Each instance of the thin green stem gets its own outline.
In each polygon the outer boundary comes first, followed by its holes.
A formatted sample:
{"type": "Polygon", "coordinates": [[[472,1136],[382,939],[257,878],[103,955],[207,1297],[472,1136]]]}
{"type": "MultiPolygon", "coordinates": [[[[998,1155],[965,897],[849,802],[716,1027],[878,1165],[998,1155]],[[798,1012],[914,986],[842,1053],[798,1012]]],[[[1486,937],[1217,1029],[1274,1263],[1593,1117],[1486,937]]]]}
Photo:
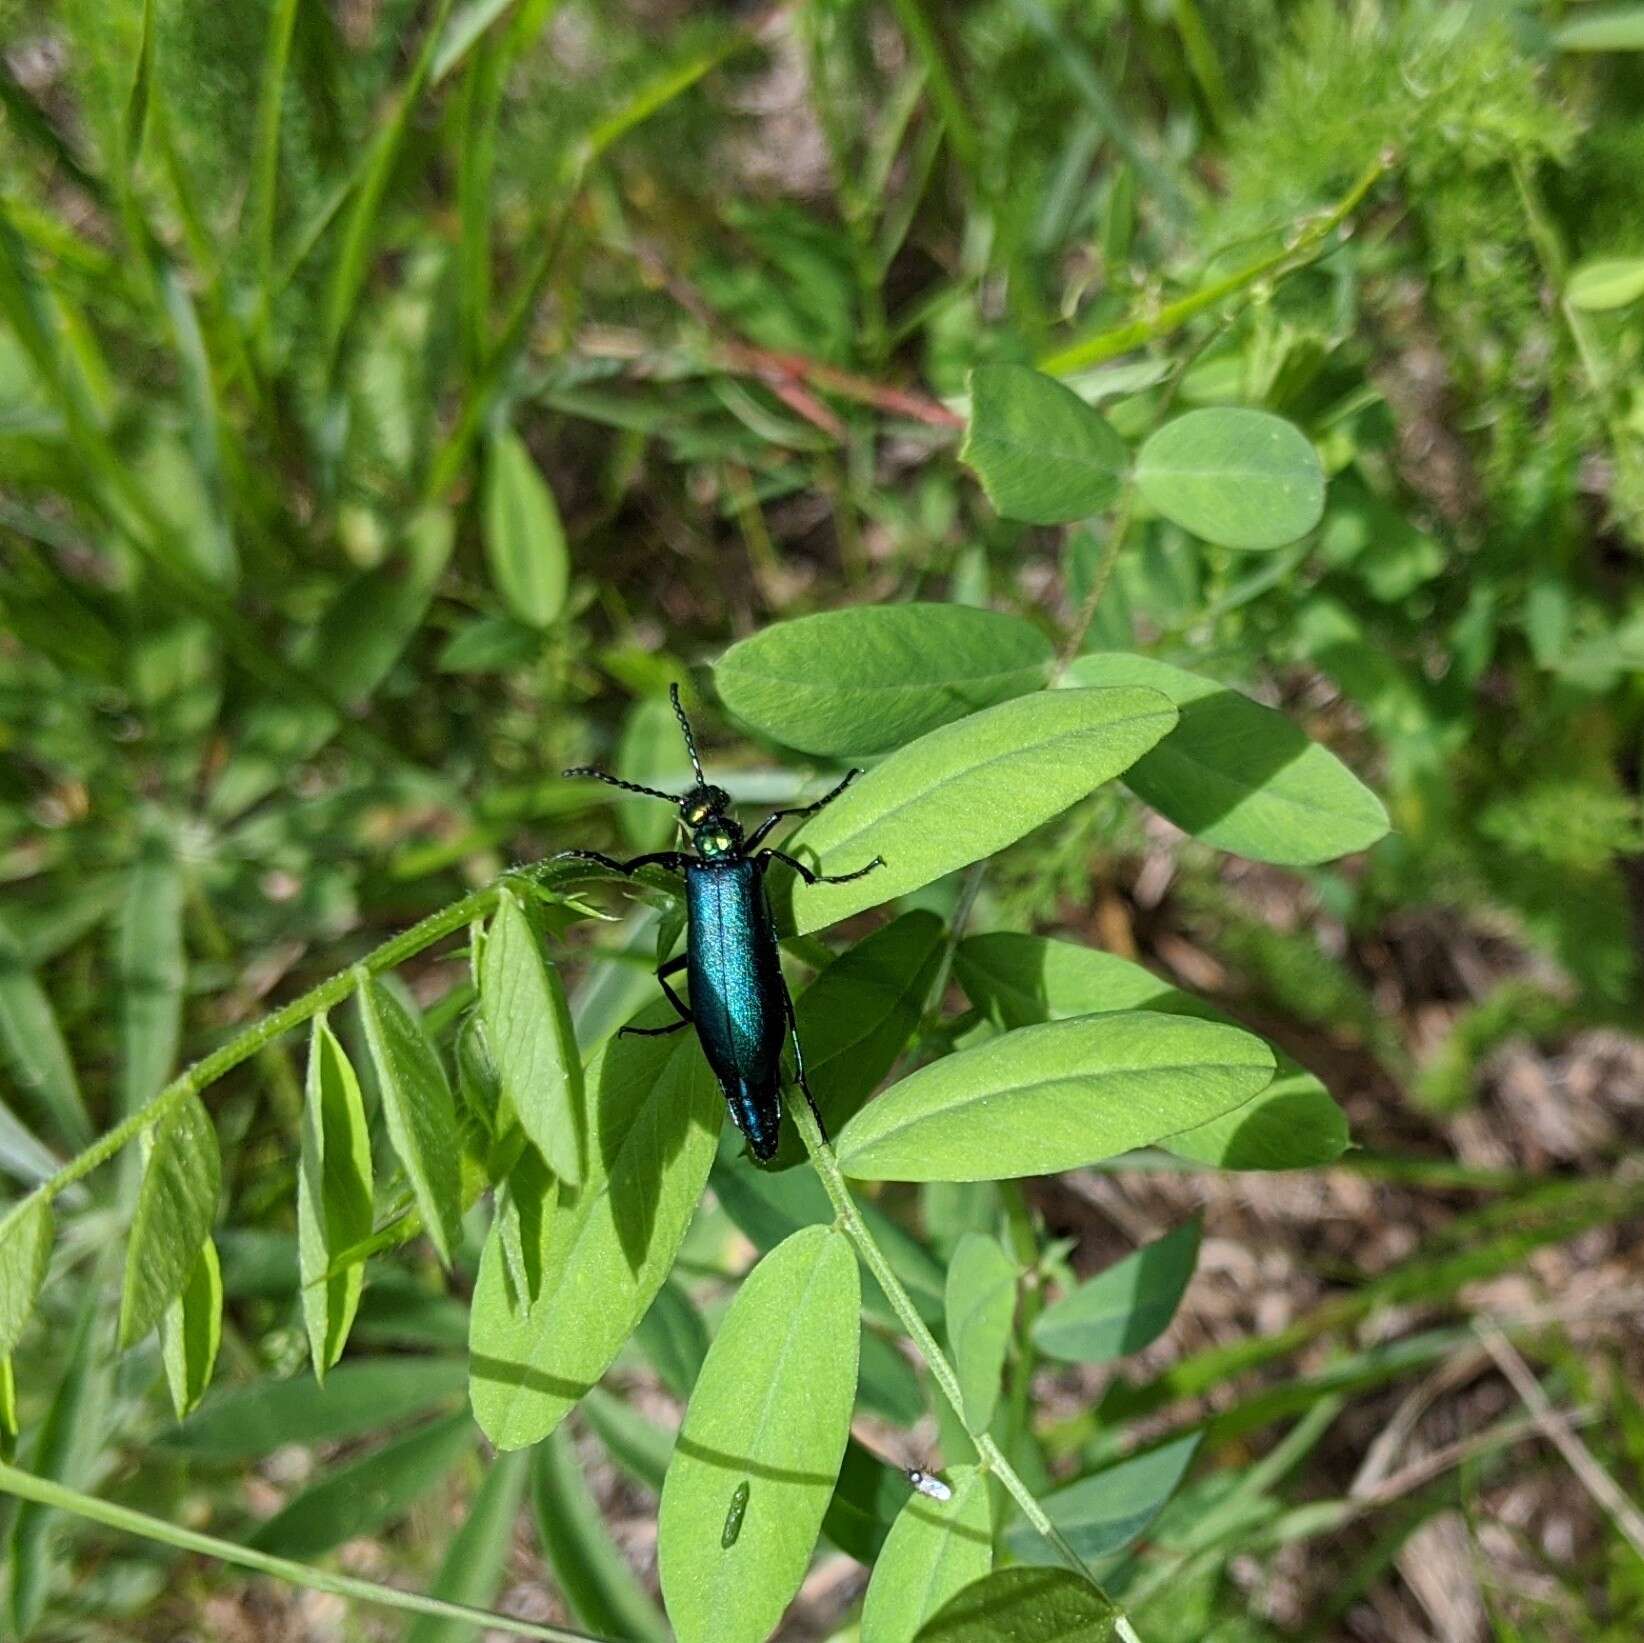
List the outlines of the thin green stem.
{"type": "Polygon", "coordinates": [[[852,1197],[830,1144],[824,1139],[807,1102],[790,1102],[790,1112],[814,1167],[845,1230],[881,1288],[987,1468],[1001,1481],[1033,1528],[1055,1549],[1071,1570],[1101,1590],[1092,1572],[1044,1511],[989,1433],[971,1428],[955,1370],[870,1231],[852,1197]]]}
{"type": "Polygon", "coordinates": [[[538,1640],[544,1643],[604,1643],[593,1634],[533,1623],[459,1603],[400,1590],[355,1577],[333,1573],[184,1528],[127,1507],[123,1507],[0,1463],[0,1491],[139,1537],[248,1568],[288,1582],[336,1596],[538,1640]]]}

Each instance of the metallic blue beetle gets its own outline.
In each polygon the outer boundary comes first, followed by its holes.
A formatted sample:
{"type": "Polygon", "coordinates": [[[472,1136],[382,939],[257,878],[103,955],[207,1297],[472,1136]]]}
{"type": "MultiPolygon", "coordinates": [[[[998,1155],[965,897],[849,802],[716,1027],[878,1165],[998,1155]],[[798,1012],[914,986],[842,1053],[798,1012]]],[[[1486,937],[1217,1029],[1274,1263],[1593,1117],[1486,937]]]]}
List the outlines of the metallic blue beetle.
{"type": "Polygon", "coordinates": [[[820,1125],[821,1119],[807,1082],[792,1001],[781,970],[776,931],[762,883],[770,860],[783,861],[808,884],[851,882],[884,864],[880,856],[850,874],[821,875],[778,848],[758,848],[778,821],[813,814],[842,793],[860,772],[855,769],[813,805],[771,812],[745,840],[726,791],[707,782],[676,683],[669,691],[696,777],[696,786],[680,797],[584,766],[565,770],[566,777],[587,777],[676,804],[696,854],[662,850],[621,862],[594,850],[560,851],[556,859],[585,859],[624,876],[652,864],[684,874],[688,920],[686,952],[662,964],[656,976],[681,1019],[659,1028],[623,1028],[626,1033],[662,1035],[692,1024],[735,1121],[756,1160],[768,1162],[778,1150],[783,1046],[792,1035],[797,1082],[820,1125]],[[668,979],[684,968],[689,979],[690,1005],[681,1000],[668,979]]]}

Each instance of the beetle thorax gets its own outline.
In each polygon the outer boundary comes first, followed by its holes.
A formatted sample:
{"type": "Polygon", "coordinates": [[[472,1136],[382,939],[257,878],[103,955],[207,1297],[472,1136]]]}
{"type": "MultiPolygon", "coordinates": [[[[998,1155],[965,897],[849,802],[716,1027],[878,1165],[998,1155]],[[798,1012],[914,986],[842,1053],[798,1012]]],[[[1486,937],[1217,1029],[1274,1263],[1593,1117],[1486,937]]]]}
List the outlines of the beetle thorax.
{"type": "Polygon", "coordinates": [[[698,854],[708,861],[721,861],[733,859],[740,854],[742,846],[742,830],[736,821],[723,814],[712,814],[692,830],[692,842],[698,854]]]}

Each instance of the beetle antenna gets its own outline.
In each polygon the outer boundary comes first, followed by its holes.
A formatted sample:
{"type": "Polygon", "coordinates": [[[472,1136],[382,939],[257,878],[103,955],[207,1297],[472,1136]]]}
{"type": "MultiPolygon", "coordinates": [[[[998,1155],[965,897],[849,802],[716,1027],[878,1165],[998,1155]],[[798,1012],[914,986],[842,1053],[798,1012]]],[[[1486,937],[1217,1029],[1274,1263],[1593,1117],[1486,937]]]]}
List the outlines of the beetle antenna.
{"type": "Polygon", "coordinates": [[[631,782],[592,767],[572,767],[561,771],[562,776],[568,778],[587,778],[596,780],[615,787],[646,796],[657,798],[674,805],[679,803],[677,796],[640,784],[631,782]]]}
{"type": "Polygon", "coordinates": [[[706,779],[700,761],[692,730],[681,703],[679,686],[676,682],[670,684],[669,692],[675,715],[681,727],[687,748],[695,773],[699,785],[705,785],[706,779]]]}

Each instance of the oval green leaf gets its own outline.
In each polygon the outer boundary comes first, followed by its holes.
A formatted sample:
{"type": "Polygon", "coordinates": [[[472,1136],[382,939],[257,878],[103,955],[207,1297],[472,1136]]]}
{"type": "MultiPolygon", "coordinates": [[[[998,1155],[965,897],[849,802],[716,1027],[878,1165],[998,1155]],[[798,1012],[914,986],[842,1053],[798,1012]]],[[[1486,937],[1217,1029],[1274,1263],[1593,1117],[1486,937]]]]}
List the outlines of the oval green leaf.
{"type": "Polygon", "coordinates": [[[794,1234],[759,1263],[737,1294],[698,1377],[666,1477],[658,1516],[658,1560],[666,1607],[681,1643],[760,1643],[771,1634],[803,1580],[841,1467],[857,1382],[860,1287],[855,1255],[842,1233],[830,1227],[808,1227],[794,1234]],[[743,1491],[741,1516],[733,1534],[727,1527],[739,1489],[743,1491]]]}
{"type": "Polygon", "coordinates": [[[461,1234],[460,1138],[454,1099],[443,1066],[428,1040],[397,999],[373,977],[362,977],[358,993],[367,1043],[378,1078],[390,1139],[410,1182],[423,1222],[446,1265],[461,1234]]]}
{"type": "Polygon", "coordinates": [[[912,1643],[922,1623],[961,1589],[987,1575],[992,1564],[992,1525],[987,1474],[975,1467],[955,1467],[948,1476],[952,1498],[941,1503],[915,1491],[899,1512],[874,1568],[862,1611],[861,1643],[912,1643]]]}
{"type": "MultiPolygon", "coordinates": [[[[524,1447],[547,1436],[605,1371],[650,1305],[669,1270],[700,1199],[721,1129],[725,1103],[692,1034],[669,1037],[610,1037],[588,1067],[585,1089],[589,1150],[587,1174],[574,1197],[565,1196],[555,1208],[540,1296],[528,1309],[516,1304],[495,1224],[482,1255],[470,1321],[471,1399],[476,1418],[491,1441],[503,1450],[524,1447]]],[[[637,1025],[661,1025],[673,1012],[657,1003],[636,1017],[637,1025]]]]}
{"type": "Polygon", "coordinates": [[[182,1294],[168,1307],[161,1321],[162,1358],[176,1416],[181,1421],[198,1405],[210,1383],[221,1340],[223,1288],[219,1259],[214,1241],[207,1237],[182,1294]]]}
{"type": "Polygon", "coordinates": [[[1275,1059],[1266,1045],[1248,1033],[1218,1023],[1148,1012],[1115,1012],[1023,1028],[920,1068],[858,1113],[837,1140],[841,1168],[852,1177],[909,1181],[998,1179],[1052,1173],[1084,1166],[1204,1122],[1247,1101],[1272,1079],[1275,1059]]]}
{"type": "Polygon", "coordinates": [[[503,431],[491,444],[486,465],[484,503],[484,544],[493,582],[509,613],[527,626],[540,629],[552,624],[564,606],[569,576],[569,562],[562,523],[552,494],[522,440],[511,431],[503,431]]]}
{"type": "Polygon", "coordinates": [[[1125,443],[1103,417],[1063,383],[1023,365],[1000,364],[979,367],[970,374],[972,409],[959,458],[976,472],[990,501],[1001,515],[1029,523],[1052,524],[1090,517],[1110,506],[1117,497],[1131,458],[1125,443]]]}
{"type": "Polygon", "coordinates": [[[1091,1583],[1063,1568],[1012,1568],[996,1572],[962,1589],[917,1633],[917,1643],[1116,1643],[1121,1613],[1091,1583]]]}
{"type": "Polygon", "coordinates": [[[321,1379],[340,1357],[359,1304],[363,1286],[363,1261],[328,1276],[335,1257],[367,1239],[373,1230],[373,1192],[370,1138],[358,1078],[323,1012],[314,1021],[310,1041],[297,1196],[299,1264],[302,1306],[315,1374],[321,1379]]]}
{"type": "Polygon", "coordinates": [[[1265,412],[1235,408],[1212,408],[1188,412],[1162,427],[1147,440],[1138,455],[1135,474],[1138,490],[1153,508],[1194,535],[1228,548],[1260,550],[1278,547],[1302,537],[1318,523],[1324,508],[1325,482],[1321,461],[1310,441],[1291,423],[1265,412]]]}
{"type": "Polygon", "coordinates": [[[1331,751],[1312,741],[1284,715],[1218,683],[1151,658],[1121,653],[1101,653],[1078,658],[1067,677],[1083,686],[1146,686],[1170,697],[1181,718],[1171,733],[1127,770],[1123,779],[1138,797],[1196,838],[1247,858],[1283,865],[1313,865],[1368,848],[1387,833],[1389,822],[1383,803],[1331,751]]]}
{"type": "Polygon", "coordinates": [[[1596,10],[1596,15],[1570,16],[1553,31],[1552,40],[1557,48],[1566,51],[1595,52],[1644,50],[1644,5],[1629,5],[1615,8],[1596,10]]]}
{"type": "Polygon", "coordinates": [[[781,743],[808,753],[841,757],[881,754],[969,713],[1043,687],[1054,655],[1052,644],[1036,627],[1016,617],[968,606],[910,603],[857,607],[781,622],[731,647],[714,667],[715,683],[724,706],[746,724],[781,743]]]}
{"type": "Polygon", "coordinates": [[[213,1223],[220,1186],[220,1158],[211,1120],[197,1096],[189,1095],[154,1126],[129,1239],[118,1329],[120,1349],[130,1347],[156,1325],[189,1280],[213,1223]]]}
{"type": "Polygon", "coordinates": [[[1586,311],[1607,311],[1630,305],[1644,295],[1644,257],[1591,260],[1572,271],[1566,287],[1566,298],[1573,307],[1586,311]]]}
{"type": "Polygon", "coordinates": [[[17,1347],[45,1276],[54,1236],[54,1219],[50,1197],[38,1190],[13,1207],[0,1223],[0,1356],[9,1357],[17,1347]]]}
{"type": "Polygon", "coordinates": [[[559,1179],[574,1185],[582,1178],[584,1142],[580,1127],[583,1114],[582,1063],[564,989],[556,968],[544,957],[527,911],[506,888],[501,894],[484,943],[479,982],[487,1041],[505,1093],[525,1132],[559,1179]]]}
{"type": "Polygon", "coordinates": [[[963,1235],[948,1265],[945,1292],[947,1338],[961,1390],[965,1425],[969,1431],[984,1432],[990,1426],[999,1395],[1017,1296],[1018,1270],[996,1238],[980,1231],[963,1235]]]}
{"type": "Polygon", "coordinates": [[[847,874],[881,855],[886,864],[850,884],[805,886],[789,869],[773,863],[765,881],[773,910],[783,934],[809,932],[906,893],[1009,845],[1130,766],[1176,724],[1176,709],[1152,689],[1049,691],[1016,698],[930,732],[886,758],[827,808],[805,821],[782,847],[816,871],[847,874]]]}
{"type": "Polygon", "coordinates": [[[1200,1223],[1194,1219],[1118,1261],[1057,1300],[1034,1321],[1032,1341],[1046,1355],[1070,1362],[1101,1363],[1139,1351],[1157,1338],[1169,1324],[1195,1269],[1200,1241],[1200,1223]]]}

